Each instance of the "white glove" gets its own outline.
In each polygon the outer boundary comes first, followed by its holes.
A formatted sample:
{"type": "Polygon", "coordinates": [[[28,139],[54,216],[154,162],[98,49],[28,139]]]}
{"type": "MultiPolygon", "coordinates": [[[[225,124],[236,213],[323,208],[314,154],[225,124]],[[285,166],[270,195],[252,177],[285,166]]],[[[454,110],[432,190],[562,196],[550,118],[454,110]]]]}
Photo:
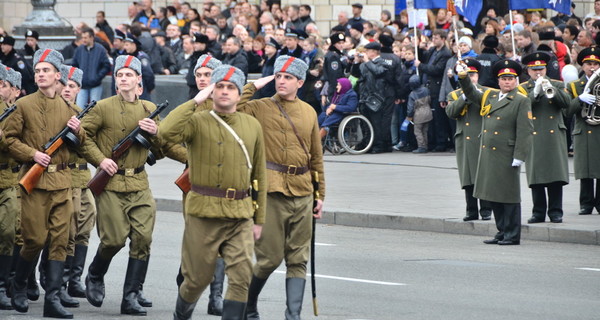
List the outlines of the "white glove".
{"type": "Polygon", "coordinates": [[[464,93],[461,95],[461,98],[466,101],[467,99],[464,93]]]}
{"type": "Polygon", "coordinates": [[[544,79],[545,78],[541,77],[537,80],[535,81],[534,94],[535,97],[539,96],[542,91],[542,83],[544,79]]]}
{"type": "Polygon", "coordinates": [[[595,96],[589,93],[582,93],[578,98],[583,102],[588,104],[592,104],[595,102],[596,98],[595,96]]]}
{"type": "Polygon", "coordinates": [[[462,63],[459,61],[458,61],[455,69],[457,74],[463,73],[467,73],[468,67],[467,68],[466,64],[462,63]]]}
{"type": "Polygon", "coordinates": [[[516,159],[513,159],[512,166],[513,167],[520,167],[524,162],[524,161],[516,159]]]}

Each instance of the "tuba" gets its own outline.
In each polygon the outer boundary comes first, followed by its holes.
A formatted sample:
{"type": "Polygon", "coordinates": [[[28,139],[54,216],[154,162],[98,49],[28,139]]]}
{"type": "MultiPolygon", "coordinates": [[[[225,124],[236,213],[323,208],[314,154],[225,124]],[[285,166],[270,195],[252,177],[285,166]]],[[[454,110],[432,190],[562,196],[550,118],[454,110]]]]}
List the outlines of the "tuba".
{"type": "Polygon", "coordinates": [[[600,83],[597,82],[600,80],[600,69],[597,69],[589,79],[584,88],[584,92],[589,92],[594,95],[596,99],[593,104],[589,104],[585,103],[581,113],[582,118],[590,125],[600,125],[600,83]]]}

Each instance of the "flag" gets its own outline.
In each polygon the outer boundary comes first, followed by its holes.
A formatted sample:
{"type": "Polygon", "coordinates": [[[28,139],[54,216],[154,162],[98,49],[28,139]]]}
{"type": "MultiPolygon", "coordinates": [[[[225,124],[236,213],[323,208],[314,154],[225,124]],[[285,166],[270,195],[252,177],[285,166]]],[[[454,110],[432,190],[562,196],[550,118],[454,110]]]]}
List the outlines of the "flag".
{"type": "Polygon", "coordinates": [[[399,15],[402,11],[407,9],[407,5],[406,0],[395,0],[395,15],[399,15]]]}
{"type": "Polygon", "coordinates": [[[509,0],[509,5],[511,10],[534,9],[542,8],[554,10],[570,16],[571,0],[509,0]]]}
{"type": "Polygon", "coordinates": [[[445,0],[414,0],[414,5],[416,9],[435,9],[442,8],[446,9],[447,7],[447,1],[445,0]]]}
{"type": "Polygon", "coordinates": [[[461,15],[467,19],[472,25],[475,25],[478,17],[482,9],[483,2],[478,0],[454,0],[454,4],[456,8],[457,14],[461,15]]]}

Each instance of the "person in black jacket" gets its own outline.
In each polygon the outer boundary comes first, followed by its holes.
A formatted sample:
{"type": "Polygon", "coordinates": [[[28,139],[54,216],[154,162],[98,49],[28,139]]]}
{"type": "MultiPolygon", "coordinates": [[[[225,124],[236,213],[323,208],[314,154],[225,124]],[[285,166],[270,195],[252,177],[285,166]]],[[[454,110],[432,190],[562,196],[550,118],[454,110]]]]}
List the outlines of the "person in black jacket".
{"type": "Polygon", "coordinates": [[[227,64],[236,67],[242,71],[247,78],[249,68],[248,63],[248,57],[246,53],[242,48],[241,40],[238,38],[233,36],[228,38],[225,45],[229,51],[224,55],[222,60],[223,64],[227,64]]]}
{"type": "Polygon", "coordinates": [[[160,54],[162,64],[164,69],[161,73],[166,75],[177,74],[178,70],[176,60],[174,55],[170,48],[166,44],[166,35],[164,31],[160,31],[153,35],[158,47],[160,54]]]}
{"type": "MultiPolygon", "coordinates": [[[[344,77],[344,71],[346,68],[346,64],[342,62],[343,53],[342,52],[346,36],[342,33],[335,33],[330,36],[330,43],[328,51],[325,56],[323,67],[323,73],[321,78],[323,89],[327,83],[326,92],[321,93],[322,97],[326,96],[327,101],[331,101],[336,89],[337,79],[344,77]]],[[[321,99],[322,106],[326,105],[325,99],[321,99]]]]}
{"type": "Polygon", "coordinates": [[[476,57],[476,59],[481,65],[481,69],[479,73],[479,84],[487,87],[494,88],[498,89],[498,84],[497,77],[491,73],[491,68],[497,61],[501,60],[500,56],[497,54],[496,49],[499,43],[497,36],[489,35],[484,38],[482,42],[483,48],[481,54],[476,57]]]}
{"type": "Polygon", "coordinates": [[[207,36],[200,33],[194,33],[191,39],[194,47],[194,52],[189,59],[189,71],[186,76],[186,82],[189,88],[189,100],[196,96],[199,91],[197,87],[195,78],[194,69],[196,65],[198,59],[203,55],[208,53],[207,48],[207,44],[209,40],[207,36]]]}
{"type": "Polygon", "coordinates": [[[1,48],[0,59],[1,63],[21,73],[22,81],[21,97],[34,92],[38,90],[34,80],[34,73],[32,68],[27,64],[22,56],[16,52],[14,48],[15,40],[13,37],[7,36],[2,36],[0,39],[1,48]]]}
{"type": "MultiPolygon", "coordinates": [[[[278,55],[277,54],[281,47],[277,41],[272,37],[271,37],[265,45],[264,52],[265,50],[265,60],[263,66],[262,73],[262,77],[266,77],[272,75],[274,71],[274,64],[276,59],[278,55]]],[[[276,91],[275,86],[275,81],[271,81],[262,88],[257,92],[256,96],[258,99],[275,95],[276,91]]]]}
{"type": "Polygon", "coordinates": [[[98,11],[96,15],[96,28],[97,28],[105,33],[109,39],[111,43],[114,41],[114,34],[113,30],[105,18],[105,12],[103,11],[98,11]]]}
{"type": "Polygon", "coordinates": [[[402,121],[397,117],[398,113],[394,112],[395,108],[395,102],[400,100],[401,91],[401,87],[407,83],[401,83],[401,78],[403,66],[402,62],[399,57],[394,54],[392,47],[394,41],[393,37],[387,34],[381,34],[379,37],[379,41],[382,45],[380,57],[381,57],[389,67],[389,72],[386,74],[385,79],[390,88],[393,88],[393,92],[389,92],[388,94],[393,96],[393,103],[390,123],[391,137],[392,145],[396,145],[399,141],[399,121],[402,121]]]}

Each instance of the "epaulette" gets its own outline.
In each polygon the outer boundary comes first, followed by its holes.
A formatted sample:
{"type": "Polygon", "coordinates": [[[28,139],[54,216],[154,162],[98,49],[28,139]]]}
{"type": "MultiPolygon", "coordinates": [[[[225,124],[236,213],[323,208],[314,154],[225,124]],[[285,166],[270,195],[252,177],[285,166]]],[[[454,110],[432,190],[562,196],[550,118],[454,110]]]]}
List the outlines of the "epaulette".
{"type": "Polygon", "coordinates": [[[462,95],[462,89],[457,89],[455,90],[451,92],[450,91],[450,96],[451,96],[454,101],[455,99],[455,101],[459,99],[460,95],[462,95]]]}
{"type": "Polygon", "coordinates": [[[524,98],[528,98],[529,97],[525,94],[519,91],[519,92],[516,93],[518,94],[524,97],[524,98]]]}
{"type": "MultiPolygon", "coordinates": [[[[576,98],[579,96],[579,95],[577,91],[576,85],[576,81],[574,81],[569,84],[569,85],[571,89],[572,93],[575,99],[576,98]]],[[[577,81],[579,81],[578,79],[577,81]]]]}
{"type": "Polygon", "coordinates": [[[528,94],[528,93],[520,84],[518,87],[517,85],[518,92],[525,96],[526,98],[528,94]]]}

